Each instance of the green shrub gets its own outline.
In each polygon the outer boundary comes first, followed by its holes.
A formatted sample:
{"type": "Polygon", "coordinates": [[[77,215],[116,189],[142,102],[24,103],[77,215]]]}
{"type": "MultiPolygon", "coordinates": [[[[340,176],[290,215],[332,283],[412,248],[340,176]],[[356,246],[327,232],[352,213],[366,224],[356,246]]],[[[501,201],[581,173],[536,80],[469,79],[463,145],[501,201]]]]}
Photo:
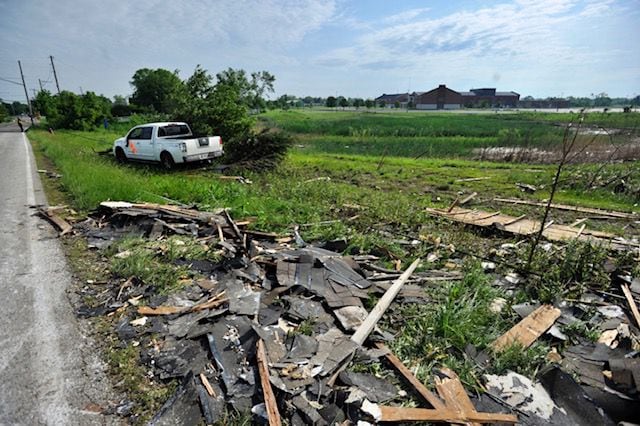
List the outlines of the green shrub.
{"type": "Polygon", "coordinates": [[[242,137],[232,139],[225,146],[225,160],[230,163],[241,169],[256,170],[263,170],[275,168],[285,157],[288,150],[293,144],[294,140],[290,135],[281,131],[272,129],[265,129],[257,133],[249,133],[242,137]]]}

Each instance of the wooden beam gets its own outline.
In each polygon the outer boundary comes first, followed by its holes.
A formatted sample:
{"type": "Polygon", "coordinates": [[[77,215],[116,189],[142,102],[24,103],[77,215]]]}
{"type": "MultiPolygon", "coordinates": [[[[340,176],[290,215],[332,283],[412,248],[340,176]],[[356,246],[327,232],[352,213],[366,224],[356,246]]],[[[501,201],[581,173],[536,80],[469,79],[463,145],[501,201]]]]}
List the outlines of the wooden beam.
{"type": "Polygon", "coordinates": [[[408,421],[426,421],[446,423],[465,423],[469,422],[486,423],[496,423],[500,422],[514,424],[518,422],[517,415],[498,413],[474,412],[467,415],[448,409],[439,410],[435,409],[411,408],[378,405],[370,404],[363,404],[363,409],[366,405],[367,412],[371,413],[377,421],[397,422],[408,421]]]}
{"type": "MultiPolygon", "coordinates": [[[[569,211],[579,212],[624,219],[636,219],[639,217],[637,214],[615,211],[604,210],[600,209],[558,204],[551,203],[550,207],[555,209],[569,211]]],[[[494,198],[494,201],[512,204],[527,205],[542,207],[546,207],[548,203],[542,202],[532,201],[517,199],[494,198]]]]}
{"type": "Polygon", "coordinates": [[[622,287],[623,292],[625,297],[626,298],[631,310],[637,325],[640,327],[640,313],[631,293],[631,292],[627,284],[623,284],[622,287]]]}
{"type": "Polygon", "coordinates": [[[530,346],[534,342],[547,330],[551,327],[556,320],[561,315],[561,311],[551,305],[542,305],[493,342],[491,346],[494,351],[501,351],[510,345],[517,342],[525,348],[530,346]]]}
{"type": "Polygon", "coordinates": [[[279,426],[282,424],[277,405],[277,402],[270,383],[268,365],[267,360],[267,356],[264,343],[262,339],[260,339],[257,344],[257,354],[256,354],[259,372],[264,399],[268,417],[269,426],[279,426]]]}
{"type": "Polygon", "coordinates": [[[432,392],[424,386],[402,362],[399,358],[398,359],[382,342],[378,342],[374,345],[380,349],[389,350],[389,351],[386,355],[387,360],[391,363],[414,388],[434,409],[445,409],[445,404],[432,392]]]}
{"type": "Polygon", "coordinates": [[[361,346],[373,330],[375,326],[401,289],[405,283],[420,263],[421,259],[416,259],[398,279],[393,284],[385,293],[372,310],[367,317],[364,322],[360,325],[351,338],[351,340],[361,346]]]}

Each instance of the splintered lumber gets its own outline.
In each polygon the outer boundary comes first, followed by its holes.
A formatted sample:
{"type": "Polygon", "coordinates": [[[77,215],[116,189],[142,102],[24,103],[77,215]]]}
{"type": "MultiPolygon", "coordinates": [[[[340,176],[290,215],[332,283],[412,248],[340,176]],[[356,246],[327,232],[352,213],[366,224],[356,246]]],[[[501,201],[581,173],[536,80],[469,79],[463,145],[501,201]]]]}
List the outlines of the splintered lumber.
{"type": "MultiPolygon", "coordinates": [[[[444,409],[445,407],[444,403],[432,392],[423,385],[402,362],[402,361],[389,351],[386,355],[387,360],[393,365],[424,399],[436,409],[444,409]]],[[[377,342],[376,345],[379,349],[387,350],[388,348],[382,342],[377,342]]]]}
{"type": "MultiPolygon", "coordinates": [[[[612,211],[599,209],[553,203],[549,206],[554,209],[578,212],[598,215],[601,216],[624,219],[636,219],[640,216],[636,214],[616,211],[612,211]]],[[[528,205],[542,207],[547,207],[547,203],[541,202],[518,199],[506,198],[494,198],[494,201],[511,204],[528,205]]]]}
{"type": "Polygon", "coordinates": [[[264,399],[268,417],[269,426],[277,426],[281,425],[281,420],[277,405],[277,402],[270,383],[268,365],[267,360],[267,356],[264,343],[262,339],[260,339],[257,344],[257,352],[256,354],[259,372],[264,399]]]}
{"type": "Polygon", "coordinates": [[[65,220],[60,217],[51,210],[42,208],[39,211],[43,217],[50,221],[53,225],[57,227],[60,232],[60,237],[72,231],[73,227],[65,220]]]}
{"type": "Polygon", "coordinates": [[[182,314],[214,308],[229,300],[223,297],[225,293],[224,291],[204,302],[189,307],[169,306],[159,306],[155,308],[147,306],[139,306],[137,312],[141,315],[165,315],[182,314]]]}
{"type": "Polygon", "coordinates": [[[561,310],[550,305],[542,305],[497,339],[491,345],[492,349],[498,352],[503,350],[508,346],[514,343],[518,343],[524,348],[528,347],[536,341],[545,331],[549,329],[561,314],[561,310]]]}
{"type": "Polygon", "coordinates": [[[426,421],[437,422],[460,423],[474,422],[481,423],[497,423],[501,422],[515,424],[518,420],[517,416],[509,414],[480,412],[464,413],[446,408],[447,409],[435,409],[413,408],[386,406],[373,404],[365,400],[362,406],[362,409],[372,415],[376,421],[398,422],[407,421],[426,421]]]}
{"type": "Polygon", "coordinates": [[[170,315],[183,312],[185,309],[184,307],[168,306],[159,306],[155,308],[148,306],[139,306],[137,312],[141,315],[170,315]]]}
{"type": "Polygon", "coordinates": [[[361,346],[373,330],[375,326],[401,289],[402,287],[420,263],[421,259],[416,259],[394,283],[385,293],[372,310],[367,317],[364,322],[360,325],[351,338],[351,340],[361,346]]]}
{"type": "MultiPolygon", "coordinates": [[[[426,208],[426,212],[432,215],[444,217],[454,221],[481,227],[492,227],[496,226],[503,231],[519,235],[531,236],[537,233],[542,225],[540,221],[506,215],[499,212],[490,213],[485,211],[466,209],[456,207],[449,212],[445,209],[426,208]]],[[[587,242],[608,245],[611,249],[623,251],[640,248],[640,244],[622,239],[611,233],[587,229],[578,229],[574,227],[553,223],[546,226],[542,234],[544,238],[554,241],[563,241],[575,239],[587,242]]]]}
{"type": "Polygon", "coordinates": [[[626,299],[629,305],[637,325],[640,327],[640,313],[631,293],[631,292],[627,284],[623,284],[622,287],[623,292],[626,299]]]}
{"type": "MultiPolygon", "coordinates": [[[[439,394],[444,400],[447,408],[462,412],[466,415],[476,412],[475,408],[468,396],[457,374],[448,368],[442,368],[441,370],[449,377],[441,380],[436,377],[436,388],[439,394]]],[[[468,426],[476,426],[481,423],[476,422],[468,422],[468,426]]]]}
{"type": "Polygon", "coordinates": [[[206,376],[202,373],[199,374],[200,379],[208,394],[213,397],[217,397],[217,396],[206,376]]]}
{"type": "Polygon", "coordinates": [[[479,194],[476,192],[474,192],[472,193],[466,197],[460,200],[458,204],[461,205],[463,205],[467,203],[477,196],[479,194]]]}

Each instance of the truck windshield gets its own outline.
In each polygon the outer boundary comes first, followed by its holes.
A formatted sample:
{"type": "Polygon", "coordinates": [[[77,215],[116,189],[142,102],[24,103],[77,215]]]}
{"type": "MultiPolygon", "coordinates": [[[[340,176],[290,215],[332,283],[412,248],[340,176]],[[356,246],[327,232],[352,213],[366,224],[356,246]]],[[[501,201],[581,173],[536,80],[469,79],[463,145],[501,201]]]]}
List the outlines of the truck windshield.
{"type": "Polygon", "coordinates": [[[185,124],[172,124],[164,126],[158,128],[158,137],[175,137],[189,135],[191,134],[189,127],[185,124]]]}

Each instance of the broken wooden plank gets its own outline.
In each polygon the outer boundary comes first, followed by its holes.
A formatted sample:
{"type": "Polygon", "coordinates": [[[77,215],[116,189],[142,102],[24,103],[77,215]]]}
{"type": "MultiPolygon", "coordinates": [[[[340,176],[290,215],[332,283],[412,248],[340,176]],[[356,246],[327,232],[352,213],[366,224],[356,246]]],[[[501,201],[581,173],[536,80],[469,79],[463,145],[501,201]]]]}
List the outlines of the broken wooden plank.
{"type": "MultiPolygon", "coordinates": [[[[472,413],[476,412],[475,407],[469,398],[459,378],[455,372],[445,367],[439,369],[448,377],[441,380],[436,377],[436,388],[439,394],[444,400],[447,408],[463,412],[467,416],[472,413]]],[[[467,425],[472,426],[477,426],[481,423],[475,422],[467,422],[467,425]]]]}
{"type": "Polygon", "coordinates": [[[511,225],[527,217],[525,216],[527,215],[523,214],[511,220],[507,221],[503,223],[503,226],[506,226],[511,225]]]}
{"type": "Polygon", "coordinates": [[[170,315],[183,312],[185,309],[184,307],[168,306],[159,306],[155,308],[148,306],[139,306],[137,312],[141,315],[170,315]]]}
{"type": "Polygon", "coordinates": [[[72,231],[73,227],[67,221],[63,219],[55,213],[51,209],[41,208],[38,210],[42,217],[46,219],[51,223],[60,231],[59,235],[62,236],[72,231]]]}
{"type": "MultiPolygon", "coordinates": [[[[623,219],[637,219],[640,215],[632,213],[604,210],[600,209],[551,203],[550,207],[554,209],[586,213],[623,219]]],[[[512,198],[498,198],[494,198],[494,201],[512,204],[527,205],[542,207],[547,207],[547,202],[542,202],[525,200],[512,198]]]]}
{"type": "Polygon", "coordinates": [[[636,304],[634,300],[628,285],[626,283],[622,285],[622,289],[625,297],[629,305],[637,325],[640,327],[640,313],[636,304]]]}
{"type": "Polygon", "coordinates": [[[539,338],[545,331],[549,329],[561,314],[561,310],[550,305],[542,305],[497,339],[490,345],[494,351],[501,351],[511,344],[516,343],[520,344],[523,348],[527,348],[539,338]]]}
{"type": "Polygon", "coordinates": [[[447,409],[435,409],[413,408],[386,406],[375,404],[365,400],[362,406],[362,410],[373,416],[376,421],[398,422],[405,421],[427,421],[438,422],[461,423],[471,422],[486,423],[496,423],[501,422],[515,424],[518,420],[517,416],[511,414],[497,413],[475,412],[464,415],[463,413],[447,409]]]}
{"type": "Polygon", "coordinates": [[[267,356],[264,343],[262,339],[259,339],[257,345],[257,352],[256,354],[260,379],[267,413],[268,421],[270,426],[277,426],[281,425],[281,420],[277,405],[277,402],[270,383],[268,365],[267,360],[267,356]]]}
{"type": "Polygon", "coordinates": [[[444,409],[445,405],[436,395],[424,386],[402,362],[399,358],[397,358],[382,342],[378,342],[375,344],[378,349],[388,350],[388,353],[385,355],[387,359],[402,375],[427,402],[435,409],[444,409]]]}
{"type": "Polygon", "coordinates": [[[394,283],[391,287],[381,298],[362,324],[358,328],[351,338],[351,340],[361,346],[389,306],[395,298],[402,287],[420,263],[421,259],[416,259],[394,283]]]}
{"type": "Polygon", "coordinates": [[[485,180],[492,178],[490,177],[478,177],[474,178],[466,178],[456,179],[455,182],[469,182],[485,180]]]}
{"type": "MultiPolygon", "coordinates": [[[[497,226],[504,231],[514,234],[529,236],[539,231],[541,225],[540,221],[524,218],[516,221],[513,216],[491,213],[484,211],[459,208],[454,208],[451,212],[441,209],[427,208],[426,212],[433,215],[444,217],[454,221],[481,227],[488,227],[497,226]]],[[[610,233],[588,229],[584,229],[580,235],[576,236],[576,229],[570,226],[553,223],[543,230],[543,238],[554,241],[576,240],[606,245],[613,249],[622,251],[640,248],[640,244],[629,240],[625,240],[610,233]]]]}
{"type": "Polygon", "coordinates": [[[207,378],[203,373],[199,374],[200,379],[208,394],[213,397],[217,397],[217,394],[216,394],[207,378]]]}
{"type": "Polygon", "coordinates": [[[474,192],[469,195],[461,200],[460,201],[458,204],[460,205],[464,205],[476,197],[479,194],[476,192],[474,192]]]}

